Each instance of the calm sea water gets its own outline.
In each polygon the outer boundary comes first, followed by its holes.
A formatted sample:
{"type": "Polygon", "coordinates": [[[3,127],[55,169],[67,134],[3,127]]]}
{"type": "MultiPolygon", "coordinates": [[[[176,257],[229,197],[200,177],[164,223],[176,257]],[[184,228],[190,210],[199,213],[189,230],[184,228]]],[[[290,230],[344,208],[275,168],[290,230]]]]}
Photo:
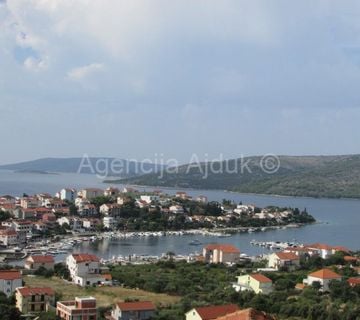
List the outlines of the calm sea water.
{"type": "MultiPolygon", "coordinates": [[[[189,195],[196,196],[201,194],[207,196],[209,200],[217,200],[228,199],[249,204],[255,204],[260,207],[271,205],[297,207],[301,209],[306,208],[320,223],[300,228],[275,230],[248,234],[242,233],[226,238],[195,236],[175,236],[136,238],[122,240],[104,240],[99,242],[89,243],[85,242],[76,248],[76,251],[91,252],[105,258],[109,258],[120,255],[139,254],[159,255],[168,251],[173,251],[179,254],[188,254],[197,250],[201,251],[201,247],[190,246],[189,242],[194,239],[198,239],[204,244],[213,242],[234,244],[247,254],[258,254],[267,252],[267,249],[251,246],[250,241],[254,239],[261,241],[291,241],[296,240],[303,243],[322,242],[334,245],[342,245],[354,250],[360,249],[359,229],[360,225],[360,200],[321,199],[271,196],[233,193],[216,190],[186,190],[189,195]]],[[[64,187],[73,187],[77,188],[88,187],[99,187],[104,188],[108,186],[95,176],[82,174],[26,174],[0,170],[0,194],[20,195],[24,192],[30,194],[41,192],[48,192],[53,194],[64,187]]],[[[163,191],[169,194],[174,194],[179,189],[162,188],[163,191]]],[[[138,190],[151,190],[155,188],[137,187],[138,190]]]]}

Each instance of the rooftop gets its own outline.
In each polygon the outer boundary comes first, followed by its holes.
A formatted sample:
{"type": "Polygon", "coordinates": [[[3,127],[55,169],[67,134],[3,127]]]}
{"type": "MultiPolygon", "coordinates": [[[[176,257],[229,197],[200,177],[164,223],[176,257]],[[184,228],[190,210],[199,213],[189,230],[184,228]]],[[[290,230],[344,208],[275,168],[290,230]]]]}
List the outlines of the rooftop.
{"type": "Polygon", "coordinates": [[[136,302],[121,302],[117,303],[117,307],[118,306],[120,310],[125,311],[131,311],[150,310],[154,310],[156,309],[153,303],[149,301],[138,301],[136,302]]]}
{"type": "Polygon", "coordinates": [[[42,295],[54,295],[55,293],[53,289],[49,287],[32,287],[34,288],[26,287],[20,287],[22,288],[17,288],[18,292],[23,296],[42,295]]]}
{"type": "Polygon", "coordinates": [[[202,320],[208,320],[215,319],[221,316],[224,316],[230,313],[234,313],[235,311],[239,310],[238,306],[234,304],[228,304],[228,305],[208,306],[195,308],[196,312],[198,313],[202,320]]]}
{"type": "Polygon", "coordinates": [[[222,251],[226,253],[240,253],[240,250],[238,249],[234,246],[230,244],[210,244],[205,247],[206,250],[217,250],[222,251]]]}
{"type": "Polygon", "coordinates": [[[325,268],[320,270],[319,270],[310,274],[309,275],[309,276],[321,279],[337,279],[341,278],[341,276],[333,271],[329,269],[325,268]]]}

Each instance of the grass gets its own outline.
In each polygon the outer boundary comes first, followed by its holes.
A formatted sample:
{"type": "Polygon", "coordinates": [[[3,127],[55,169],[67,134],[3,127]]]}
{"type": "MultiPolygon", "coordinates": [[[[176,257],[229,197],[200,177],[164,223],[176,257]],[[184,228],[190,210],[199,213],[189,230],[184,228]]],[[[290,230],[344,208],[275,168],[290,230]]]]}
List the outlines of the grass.
{"type": "Polygon", "coordinates": [[[37,276],[25,276],[24,279],[26,286],[35,287],[40,286],[53,288],[58,293],[62,295],[61,300],[72,300],[77,296],[88,296],[90,295],[96,298],[98,307],[104,307],[112,305],[120,301],[130,298],[130,299],[147,300],[151,301],[156,304],[166,305],[173,304],[179,301],[181,297],[153,293],[142,290],[130,289],[117,286],[111,287],[106,286],[93,288],[83,288],[63,280],[56,277],[48,278],[37,276]]]}

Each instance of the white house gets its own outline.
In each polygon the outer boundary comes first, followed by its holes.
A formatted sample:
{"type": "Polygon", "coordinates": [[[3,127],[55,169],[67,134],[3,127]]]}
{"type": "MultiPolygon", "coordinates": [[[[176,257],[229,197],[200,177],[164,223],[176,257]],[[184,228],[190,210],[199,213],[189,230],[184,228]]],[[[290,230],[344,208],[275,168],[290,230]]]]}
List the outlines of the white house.
{"type": "Polygon", "coordinates": [[[234,263],[238,261],[240,257],[240,250],[235,247],[235,246],[228,244],[210,244],[203,248],[203,253],[204,261],[210,263],[234,263]]]}
{"type": "Polygon", "coordinates": [[[150,320],[155,314],[155,310],[156,310],[155,306],[152,302],[148,301],[137,301],[135,302],[121,302],[117,303],[114,309],[112,310],[111,315],[112,319],[117,320],[150,320]]]}
{"type": "Polygon", "coordinates": [[[12,228],[6,228],[4,229],[0,229],[0,243],[4,245],[5,246],[10,246],[15,245],[18,243],[18,239],[17,232],[12,228]]]}
{"type": "Polygon", "coordinates": [[[104,192],[104,196],[110,197],[112,196],[116,196],[120,192],[118,188],[113,187],[109,187],[105,189],[104,192]]]}
{"type": "Polygon", "coordinates": [[[103,226],[108,229],[112,229],[110,230],[116,229],[118,223],[116,219],[113,217],[109,216],[105,216],[104,218],[103,216],[103,226]]]}
{"type": "Polygon", "coordinates": [[[91,199],[96,197],[103,196],[104,192],[102,189],[94,188],[87,188],[82,190],[77,194],[80,194],[83,198],[87,199],[91,199]]]}
{"type": "Polygon", "coordinates": [[[83,204],[85,205],[80,205],[78,208],[78,214],[81,216],[92,216],[97,215],[97,210],[95,205],[91,204],[83,204]]]}
{"type": "Polygon", "coordinates": [[[57,221],[60,226],[62,226],[65,224],[69,225],[70,229],[74,230],[74,231],[82,229],[82,223],[81,219],[80,219],[76,217],[70,216],[68,217],[60,217],[57,221]]]}
{"type": "Polygon", "coordinates": [[[276,252],[269,255],[268,263],[268,267],[271,268],[278,270],[281,268],[287,268],[289,271],[294,270],[299,267],[300,263],[300,257],[295,254],[292,252],[276,252]]]}
{"type": "Polygon", "coordinates": [[[229,304],[227,305],[207,306],[194,308],[189,311],[185,314],[186,320],[210,320],[214,319],[214,320],[218,318],[226,315],[231,314],[239,310],[238,306],[234,304],[229,304]]]}
{"type": "Polygon", "coordinates": [[[89,286],[95,284],[100,284],[104,281],[104,277],[100,273],[100,264],[99,259],[97,256],[90,254],[77,254],[73,253],[66,258],[66,264],[73,282],[81,286],[89,286]]]}
{"type": "Polygon", "coordinates": [[[338,281],[342,279],[342,277],[338,274],[331,270],[326,268],[319,270],[308,275],[307,279],[304,279],[303,284],[311,286],[314,282],[318,282],[321,286],[320,291],[328,291],[329,289],[329,285],[331,281],[338,281]]]}
{"type": "Polygon", "coordinates": [[[174,214],[183,214],[184,212],[184,208],[182,206],[178,205],[173,205],[169,207],[169,211],[174,214]]]}
{"type": "Polygon", "coordinates": [[[64,188],[60,190],[59,195],[60,199],[63,200],[67,200],[73,202],[77,196],[77,191],[74,189],[66,188],[64,188]]]}
{"type": "Polygon", "coordinates": [[[15,292],[16,288],[24,286],[22,284],[22,277],[20,271],[16,270],[0,270],[0,292],[2,292],[8,297],[13,293],[15,292]]]}
{"type": "Polygon", "coordinates": [[[107,216],[120,216],[121,212],[121,205],[119,204],[114,204],[108,203],[100,206],[100,213],[107,216]]]}
{"type": "Polygon", "coordinates": [[[233,287],[237,292],[241,291],[245,291],[248,290],[253,291],[257,294],[259,293],[268,294],[272,292],[273,290],[272,280],[265,276],[259,273],[254,273],[256,274],[251,274],[240,276],[239,275],[237,283],[233,283],[233,287]]]}
{"type": "Polygon", "coordinates": [[[144,201],[148,204],[151,204],[152,202],[156,202],[160,200],[159,196],[155,195],[141,195],[140,198],[140,200],[144,201]]]}

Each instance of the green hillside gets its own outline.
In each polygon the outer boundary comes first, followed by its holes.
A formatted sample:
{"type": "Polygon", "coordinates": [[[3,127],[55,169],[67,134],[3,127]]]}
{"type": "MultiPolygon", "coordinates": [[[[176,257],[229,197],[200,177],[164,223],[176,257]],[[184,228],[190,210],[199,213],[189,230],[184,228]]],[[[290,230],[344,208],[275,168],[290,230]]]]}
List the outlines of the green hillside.
{"type": "Polygon", "coordinates": [[[184,165],[177,168],[175,173],[168,173],[164,172],[163,177],[159,178],[159,174],[149,174],[128,179],[117,180],[116,182],[143,185],[161,186],[185,188],[219,189],[247,193],[272,194],[296,196],[325,197],[340,198],[338,197],[360,198],[360,155],[343,155],[339,156],[280,156],[280,167],[275,173],[269,174],[263,171],[261,165],[261,157],[251,157],[214,163],[202,163],[198,165],[184,165]],[[221,173],[211,173],[210,167],[218,172],[223,168],[221,173]],[[208,172],[208,176],[204,178],[204,172],[208,172]],[[243,163],[243,170],[240,169],[243,163]]]}

